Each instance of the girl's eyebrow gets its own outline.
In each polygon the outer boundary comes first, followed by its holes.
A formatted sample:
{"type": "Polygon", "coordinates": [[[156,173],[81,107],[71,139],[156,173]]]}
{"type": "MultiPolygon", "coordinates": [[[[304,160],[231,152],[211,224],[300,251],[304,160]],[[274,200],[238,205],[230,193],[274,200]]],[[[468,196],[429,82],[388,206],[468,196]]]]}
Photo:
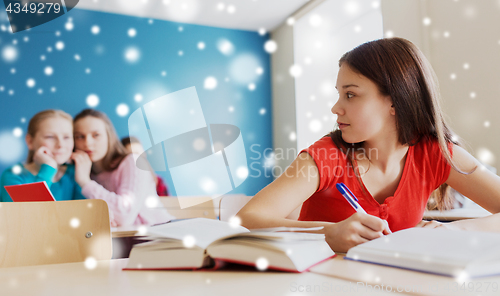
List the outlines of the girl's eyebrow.
{"type": "MultiPolygon", "coordinates": [[[[353,84],[350,84],[342,86],[343,90],[344,89],[351,87],[360,87],[358,86],[353,84]]],[[[337,86],[334,87],[337,89],[337,86]]]]}

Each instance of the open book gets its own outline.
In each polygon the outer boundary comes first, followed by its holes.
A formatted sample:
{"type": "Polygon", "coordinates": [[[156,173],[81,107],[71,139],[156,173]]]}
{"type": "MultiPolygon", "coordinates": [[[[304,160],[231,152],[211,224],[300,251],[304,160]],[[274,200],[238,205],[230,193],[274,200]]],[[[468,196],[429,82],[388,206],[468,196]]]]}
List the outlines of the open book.
{"type": "Polygon", "coordinates": [[[131,270],[144,269],[148,270],[163,269],[195,269],[213,267],[217,263],[228,262],[254,266],[261,270],[270,269],[297,272],[303,272],[314,265],[335,255],[326,242],[323,234],[296,232],[286,232],[279,228],[268,231],[261,230],[252,232],[241,226],[221,221],[202,218],[196,218],[149,227],[147,234],[151,241],[135,245],[130,253],[128,265],[124,270],[131,270]]]}
{"type": "Polygon", "coordinates": [[[360,261],[385,265],[461,278],[470,278],[500,274],[500,234],[496,233],[465,231],[458,231],[443,229],[410,228],[364,243],[350,249],[345,258],[360,261]]]}

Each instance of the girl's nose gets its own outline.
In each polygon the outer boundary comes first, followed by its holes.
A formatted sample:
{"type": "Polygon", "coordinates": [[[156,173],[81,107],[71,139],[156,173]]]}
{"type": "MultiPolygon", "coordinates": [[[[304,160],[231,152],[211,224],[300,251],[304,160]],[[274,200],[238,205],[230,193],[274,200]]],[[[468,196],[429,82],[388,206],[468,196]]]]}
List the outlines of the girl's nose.
{"type": "Polygon", "coordinates": [[[90,135],[86,137],[85,136],[85,141],[84,141],[86,146],[90,145],[93,141],[93,139],[91,135],[90,135]]]}
{"type": "Polygon", "coordinates": [[[343,115],[344,111],[344,110],[340,104],[340,100],[338,99],[337,101],[331,109],[331,112],[336,115],[343,115]]]}

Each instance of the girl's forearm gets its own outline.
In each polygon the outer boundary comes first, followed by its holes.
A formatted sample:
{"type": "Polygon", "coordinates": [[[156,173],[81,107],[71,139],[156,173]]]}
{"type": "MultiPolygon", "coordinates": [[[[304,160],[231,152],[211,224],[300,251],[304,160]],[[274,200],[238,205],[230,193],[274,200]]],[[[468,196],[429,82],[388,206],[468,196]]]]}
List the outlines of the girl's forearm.
{"type": "Polygon", "coordinates": [[[500,232],[500,212],[489,216],[480,218],[472,219],[468,219],[451,222],[450,224],[464,230],[479,231],[500,232]]]}
{"type": "Polygon", "coordinates": [[[241,225],[249,229],[265,228],[276,227],[300,227],[305,228],[323,226],[333,224],[329,222],[305,221],[301,221],[293,220],[285,218],[276,218],[270,217],[266,215],[261,215],[254,213],[238,213],[237,217],[238,216],[241,220],[241,225]]]}

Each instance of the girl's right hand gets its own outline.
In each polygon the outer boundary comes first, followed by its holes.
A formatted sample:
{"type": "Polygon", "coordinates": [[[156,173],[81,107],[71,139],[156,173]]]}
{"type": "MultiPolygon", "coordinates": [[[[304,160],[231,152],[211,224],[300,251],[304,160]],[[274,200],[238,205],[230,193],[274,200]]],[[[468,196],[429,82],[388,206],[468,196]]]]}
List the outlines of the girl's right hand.
{"type": "Polygon", "coordinates": [[[40,166],[43,164],[45,164],[57,169],[58,165],[51,152],[47,147],[43,146],[40,147],[40,148],[36,150],[33,156],[33,160],[36,164],[40,166]]]}
{"type": "Polygon", "coordinates": [[[91,181],[90,174],[92,166],[92,162],[88,154],[80,150],[78,150],[72,153],[71,159],[75,162],[75,180],[79,185],[82,188],[89,182],[91,181]]]}
{"type": "Polygon", "coordinates": [[[386,234],[390,234],[391,232],[388,227],[387,222],[378,217],[367,214],[356,213],[348,218],[340,222],[325,226],[325,237],[327,242],[335,252],[347,252],[347,250],[359,244],[381,237],[386,234]]]}

